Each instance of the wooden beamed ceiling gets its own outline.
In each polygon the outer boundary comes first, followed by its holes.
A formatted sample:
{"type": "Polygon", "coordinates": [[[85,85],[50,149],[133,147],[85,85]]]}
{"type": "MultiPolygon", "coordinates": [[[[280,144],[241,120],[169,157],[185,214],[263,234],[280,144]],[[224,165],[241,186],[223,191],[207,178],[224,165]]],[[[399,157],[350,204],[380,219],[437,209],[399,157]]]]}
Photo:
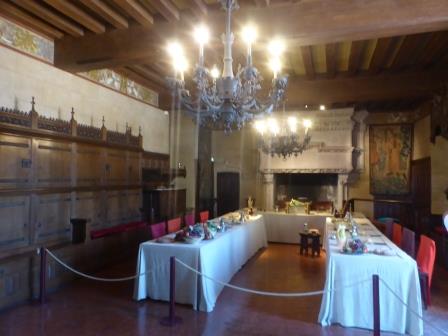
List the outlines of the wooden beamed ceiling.
{"type": "MultiPolygon", "coordinates": [[[[343,0],[286,1],[282,0],[239,0],[240,10],[235,13],[233,23],[236,34],[247,21],[258,24],[260,38],[254,50],[254,61],[265,78],[270,78],[266,49],[267,37],[282,36],[288,48],[282,60],[285,72],[289,75],[287,105],[291,108],[323,103],[335,107],[353,105],[374,110],[389,109],[406,109],[419,104],[430,96],[440,81],[447,80],[448,44],[448,8],[446,0],[377,0],[373,1],[343,0]]],[[[196,60],[197,50],[190,36],[194,24],[201,22],[208,23],[214,37],[206,50],[209,64],[221,64],[222,47],[219,37],[224,28],[224,14],[217,2],[211,0],[0,0],[0,14],[55,40],[55,65],[70,72],[79,72],[102,68],[110,68],[160,93],[162,97],[168,95],[164,78],[171,71],[164,48],[168,40],[176,38],[184,42],[191,65],[196,60]]],[[[234,64],[243,63],[245,57],[241,53],[234,55],[234,64]]],[[[245,50],[236,35],[235,50],[245,50]]]]}

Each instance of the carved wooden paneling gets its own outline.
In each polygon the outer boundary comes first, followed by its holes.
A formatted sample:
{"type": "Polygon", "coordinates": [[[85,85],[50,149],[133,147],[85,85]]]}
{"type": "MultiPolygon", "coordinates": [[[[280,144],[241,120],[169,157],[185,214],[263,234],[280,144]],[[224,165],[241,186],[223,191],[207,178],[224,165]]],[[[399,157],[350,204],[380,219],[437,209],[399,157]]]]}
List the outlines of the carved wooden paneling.
{"type": "Polygon", "coordinates": [[[107,204],[106,207],[107,215],[106,226],[109,227],[121,224],[125,222],[126,220],[128,208],[127,205],[127,196],[125,191],[111,191],[107,193],[106,200],[107,204]]]}
{"type": "Polygon", "coordinates": [[[29,223],[30,207],[30,196],[17,196],[13,197],[9,197],[0,197],[0,250],[4,250],[12,248],[22,247],[29,244],[29,233],[30,227],[29,223]]]}
{"type": "Polygon", "coordinates": [[[36,176],[36,183],[40,186],[66,186],[70,185],[71,179],[71,143],[59,142],[51,140],[45,140],[37,139],[35,145],[36,154],[35,155],[37,163],[36,176]]]}
{"type": "Polygon", "coordinates": [[[99,147],[81,144],[76,144],[76,185],[80,186],[89,185],[97,185],[101,183],[103,178],[104,172],[104,161],[103,150],[99,147]]]}
{"type": "Polygon", "coordinates": [[[128,152],[128,184],[137,184],[141,183],[141,173],[140,154],[138,153],[132,152],[128,152]]]}
{"type": "Polygon", "coordinates": [[[0,188],[8,188],[23,187],[30,182],[32,170],[31,151],[31,139],[27,137],[19,137],[0,134],[0,156],[1,160],[0,169],[0,188]]]}
{"type": "Polygon", "coordinates": [[[30,272],[29,262],[26,258],[22,258],[9,262],[0,264],[0,308],[6,307],[14,303],[29,299],[30,295],[30,280],[29,282],[30,272]]]}
{"type": "Polygon", "coordinates": [[[105,220],[105,210],[103,202],[102,192],[84,192],[76,194],[75,212],[74,216],[78,218],[84,218],[88,220],[88,226],[92,229],[98,229],[102,227],[105,220]]]}
{"type": "Polygon", "coordinates": [[[67,193],[62,194],[47,194],[34,196],[35,200],[35,239],[36,243],[41,243],[51,241],[62,240],[70,238],[71,228],[70,229],[71,207],[71,195],[67,193]]]}
{"type": "Polygon", "coordinates": [[[142,197],[142,193],[141,189],[135,189],[131,190],[127,190],[127,217],[128,221],[137,221],[141,219],[142,197]]]}
{"type": "Polygon", "coordinates": [[[127,174],[126,163],[127,161],[126,156],[126,152],[122,151],[108,149],[107,152],[105,169],[106,179],[106,183],[114,185],[125,184],[127,179],[127,174]]]}

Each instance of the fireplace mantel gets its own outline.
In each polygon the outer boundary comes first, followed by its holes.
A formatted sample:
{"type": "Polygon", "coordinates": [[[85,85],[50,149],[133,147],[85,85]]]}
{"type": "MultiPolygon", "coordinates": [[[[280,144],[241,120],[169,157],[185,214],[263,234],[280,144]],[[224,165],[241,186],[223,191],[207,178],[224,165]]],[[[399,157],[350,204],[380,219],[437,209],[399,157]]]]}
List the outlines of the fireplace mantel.
{"type": "Polygon", "coordinates": [[[363,140],[365,129],[364,120],[367,115],[365,111],[355,112],[353,108],[341,109],[318,111],[304,111],[290,112],[289,115],[296,115],[299,119],[308,118],[312,120],[313,126],[310,132],[312,138],[310,148],[296,157],[294,156],[284,159],[280,157],[274,157],[260,152],[259,170],[264,176],[265,208],[272,209],[274,199],[272,183],[274,174],[289,173],[307,174],[306,173],[338,174],[338,198],[335,202],[337,207],[341,207],[347,188],[348,174],[363,169],[364,153],[363,140]]]}

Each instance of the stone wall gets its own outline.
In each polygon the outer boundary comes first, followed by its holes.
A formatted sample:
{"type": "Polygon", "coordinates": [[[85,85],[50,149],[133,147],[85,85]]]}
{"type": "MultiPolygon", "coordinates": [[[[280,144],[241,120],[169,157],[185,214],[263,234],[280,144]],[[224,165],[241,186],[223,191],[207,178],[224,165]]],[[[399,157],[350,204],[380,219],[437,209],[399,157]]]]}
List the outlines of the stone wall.
{"type": "Polygon", "coordinates": [[[58,69],[51,65],[0,45],[0,106],[27,111],[31,109],[30,101],[33,95],[36,100],[36,109],[40,115],[69,120],[71,108],[75,109],[76,119],[79,123],[101,127],[103,115],[106,127],[111,130],[125,131],[126,123],[137,133],[138,128],[141,127],[144,141],[143,146],[145,150],[162,153],[168,153],[169,118],[163,111],[148,104],[92,82],[82,77],[58,69]]]}

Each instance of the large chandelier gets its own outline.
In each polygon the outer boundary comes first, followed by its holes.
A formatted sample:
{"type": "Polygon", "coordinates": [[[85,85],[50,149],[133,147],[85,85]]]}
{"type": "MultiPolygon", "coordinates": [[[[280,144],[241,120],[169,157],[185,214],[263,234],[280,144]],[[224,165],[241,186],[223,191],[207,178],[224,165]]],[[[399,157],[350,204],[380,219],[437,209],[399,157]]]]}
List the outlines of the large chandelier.
{"type": "Polygon", "coordinates": [[[274,40],[269,45],[269,51],[271,56],[270,65],[273,72],[272,86],[268,95],[260,99],[257,94],[261,87],[262,78],[258,70],[252,65],[252,46],[256,39],[256,29],[250,25],[244,29],[241,35],[247,46],[246,61],[246,66],[239,65],[235,76],[233,71],[232,46],[234,39],[234,35],[231,31],[231,12],[239,8],[236,0],[219,0],[226,12],[226,30],[222,37],[222,42],[224,46],[223,67],[221,76],[216,65],[209,69],[204,65],[204,45],[209,41],[209,30],[203,25],[196,28],[194,34],[195,39],[199,46],[199,60],[195,67],[192,86],[195,91],[192,95],[185,85],[184,74],[187,68],[187,61],[181,46],[175,42],[169,43],[168,50],[171,57],[174,69],[174,76],[167,79],[176,105],[182,109],[202,126],[227,132],[238,129],[251,120],[270,114],[282,99],[287,85],[287,76],[280,75],[281,66],[280,57],[285,47],[281,40],[274,40]]]}
{"type": "Polygon", "coordinates": [[[293,155],[296,157],[309,147],[311,138],[309,131],[312,125],[311,119],[303,119],[300,126],[299,119],[293,116],[283,117],[278,120],[273,118],[269,118],[265,120],[258,120],[253,124],[259,135],[259,147],[263,153],[270,155],[273,157],[276,155],[285,159],[293,155]]]}

